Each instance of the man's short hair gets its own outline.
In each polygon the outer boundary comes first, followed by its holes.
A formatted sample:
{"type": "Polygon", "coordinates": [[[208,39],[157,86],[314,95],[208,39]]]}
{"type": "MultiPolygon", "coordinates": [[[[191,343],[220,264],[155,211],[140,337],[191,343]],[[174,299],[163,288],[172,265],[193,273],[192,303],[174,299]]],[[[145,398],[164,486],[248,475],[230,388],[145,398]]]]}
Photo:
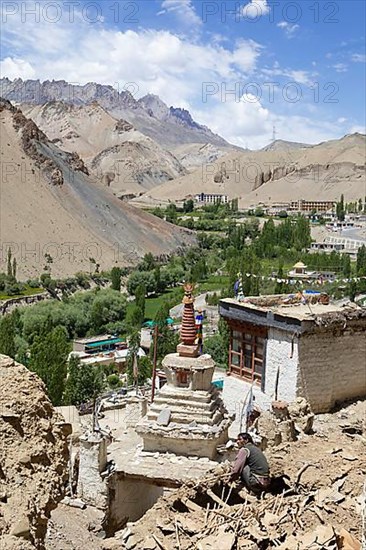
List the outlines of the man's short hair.
{"type": "Polygon", "coordinates": [[[237,439],[242,439],[250,443],[254,443],[253,442],[252,436],[249,433],[245,432],[243,433],[239,433],[237,437],[237,439]]]}

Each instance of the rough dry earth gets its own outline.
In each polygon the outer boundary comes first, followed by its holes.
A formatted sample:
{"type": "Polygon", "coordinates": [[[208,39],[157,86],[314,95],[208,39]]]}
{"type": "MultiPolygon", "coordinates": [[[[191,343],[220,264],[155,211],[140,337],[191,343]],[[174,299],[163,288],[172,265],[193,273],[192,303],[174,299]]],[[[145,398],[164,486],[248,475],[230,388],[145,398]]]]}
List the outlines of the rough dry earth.
{"type": "Polygon", "coordinates": [[[100,540],[90,526],[89,512],[77,510],[79,521],[75,522],[75,510],[64,506],[58,508],[52,515],[52,528],[47,541],[47,550],[61,550],[82,549],[87,544],[92,550],[118,548],[141,550],[240,550],[251,550],[273,548],[284,550],[303,550],[328,549],[361,550],[362,528],[362,515],[365,511],[366,440],[364,436],[366,429],[365,402],[360,401],[346,406],[331,414],[317,415],[314,424],[314,433],[302,436],[300,440],[283,444],[266,450],[274,477],[286,474],[287,494],[267,494],[261,501],[250,495],[243,489],[237,493],[221,482],[219,476],[224,475],[228,465],[221,464],[211,478],[204,480],[199,484],[189,483],[163,497],[139,521],[120,532],[112,539],[100,540]],[[223,506],[220,500],[227,501],[227,505],[223,506]]]}
{"type": "Polygon", "coordinates": [[[39,378],[22,365],[3,355],[0,355],[0,531],[0,548],[8,550],[13,549],[44,548],[43,543],[47,528],[47,521],[50,514],[62,497],[68,458],[67,436],[69,428],[57,414],[45,393],[44,385],[39,378]]]}

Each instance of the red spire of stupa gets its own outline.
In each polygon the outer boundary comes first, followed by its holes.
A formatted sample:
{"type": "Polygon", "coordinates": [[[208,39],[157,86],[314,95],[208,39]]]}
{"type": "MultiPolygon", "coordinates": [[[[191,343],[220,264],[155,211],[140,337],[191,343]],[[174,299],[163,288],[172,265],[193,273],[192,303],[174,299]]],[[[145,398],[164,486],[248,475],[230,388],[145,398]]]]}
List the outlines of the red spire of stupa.
{"type": "Polygon", "coordinates": [[[180,340],[182,344],[187,345],[194,345],[196,338],[196,331],[194,311],[194,299],[192,295],[193,289],[193,285],[187,282],[184,286],[185,295],[183,299],[183,304],[184,304],[182,320],[180,336],[180,340]]]}

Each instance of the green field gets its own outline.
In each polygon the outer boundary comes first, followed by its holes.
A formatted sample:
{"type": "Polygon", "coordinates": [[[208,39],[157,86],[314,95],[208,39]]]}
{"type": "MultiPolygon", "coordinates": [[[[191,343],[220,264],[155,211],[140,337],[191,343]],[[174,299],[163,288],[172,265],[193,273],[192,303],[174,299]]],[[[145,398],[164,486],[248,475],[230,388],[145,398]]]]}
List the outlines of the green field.
{"type": "Polygon", "coordinates": [[[174,288],[175,289],[170,289],[164,293],[158,296],[146,299],[145,306],[145,317],[148,319],[154,319],[157,312],[165,302],[169,302],[176,298],[176,301],[174,301],[174,305],[180,302],[181,298],[180,289],[174,288]]]}
{"type": "Polygon", "coordinates": [[[42,288],[35,288],[29,287],[27,286],[24,291],[20,294],[14,295],[8,295],[1,292],[0,293],[0,300],[5,300],[19,298],[29,296],[33,296],[33,295],[42,293],[45,290],[42,288]]]}
{"type": "MultiPolygon", "coordinates": [[[[175,302],[169,307],[172,307],[177,304],[181,301],[181,288],[173,288],[168,290],[164,293],[160,295],[151,297],[147,297],[145,303],[145,319],[147,320],[154,319],[158,311],[165,302],[175,302]]],[[[126,314],[132,309],[134,305],[134,301],[127,303],[127,310],[126,314]]]]}
{"type": "Polygon", "coordinates": [[[229,276],[217,276],[211,275],[207,281],[201,283],[197,283],[195,293],[195,295],[201,294],[205,292],[216,291],[220,291],[228,287],[229,281],[229,276]]]}

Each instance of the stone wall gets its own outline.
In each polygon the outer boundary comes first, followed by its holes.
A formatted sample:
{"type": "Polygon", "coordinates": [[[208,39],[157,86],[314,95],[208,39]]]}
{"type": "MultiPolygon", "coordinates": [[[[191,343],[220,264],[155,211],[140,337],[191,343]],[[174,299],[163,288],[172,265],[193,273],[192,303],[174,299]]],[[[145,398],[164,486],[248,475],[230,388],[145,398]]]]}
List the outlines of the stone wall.
{"type": "Polygon", "coordinates": [[[96,433],[84,435],[80,439],[80,455],[79,474],[77,491],[78,495],[85,503],[96,507],[104,511],[107,506],[107,488],[106,481],[99,475],[105,470],[107,462],[107,442],[103,437],[96,433]]]}
{"type": "Polygon", "coordinates": [[[31,306],[41,301],[47,300],[51,299],[51,295],[47,292],[37,294],[30,296],[26,296],[15,298],[11,298],[4,301],[0,301],[0,316],[11,313],[15,309],[19,307],[31,306]]]}
{"type": "Polygon", "coordinates": [[[349,328],[342,331],[322,330],[315,333],[301,336],[299,351],[299,373],[297,394],[305,397],[310,404],[314,412],[325,412],[331,409],[336,403],[348,399],[366,396],[366,345],[365,330],[356,329],[352,330],[349,328]]]}

